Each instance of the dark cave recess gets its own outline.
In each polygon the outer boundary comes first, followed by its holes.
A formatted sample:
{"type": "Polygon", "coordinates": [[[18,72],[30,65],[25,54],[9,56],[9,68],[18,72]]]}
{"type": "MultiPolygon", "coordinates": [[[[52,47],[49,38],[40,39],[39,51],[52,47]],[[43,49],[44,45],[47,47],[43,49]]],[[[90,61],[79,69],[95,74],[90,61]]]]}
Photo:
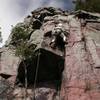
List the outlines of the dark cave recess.
{"type": "MultiPolygon", "coordinates": [[[[40,56],[37,55],[30,60],[28,60],[24,61],[26,66],[27,66],[27,74],[28,86],[33,85],[34,83],[36,72],[37,64],[38,56],[39,58],[38,70],[37,81],[36,79],[37,83],[38,84],[42,82],[53,82],[57,81],[59,83],[61,80],[62,74],[64,67],[64,58],[53,53],[49,51],[43,49],[39,49],[36,51],[38,55],[39,51],[40,51],[40,56]]],[[[25,83],[25,73],[23,61],[22,61],[19,66],[18,70],[18,74],[16,79],[16,83],[14,84],[19,85],[17,84],[21,83],[23,87],[25,83]]]]}

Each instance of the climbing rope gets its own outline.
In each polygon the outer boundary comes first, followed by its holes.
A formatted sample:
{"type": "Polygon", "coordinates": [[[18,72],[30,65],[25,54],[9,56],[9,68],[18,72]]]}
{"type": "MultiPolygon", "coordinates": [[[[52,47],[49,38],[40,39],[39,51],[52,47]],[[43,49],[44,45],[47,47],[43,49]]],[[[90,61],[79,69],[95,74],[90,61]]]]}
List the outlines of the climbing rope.
{"type": "Polygon", "coordinates": [[[35,74],[34,84],[33,89],[33,96],[34,98],[33,99],[35,100],[35,90],[37,82],[38,73],[39,67],[40,56],[41,52],[40,54],[40,48],[38,54],[37,58],[37,62],[35,74]]]}
{"type": "Polygon", "coordinates": [[[27,67],[24,61],[23,61],[25,72],[25,95],[24,99],[27,100],[27,91],[28,83],[27,76],[28,78],[27,73],[27,67]]]}
{"type": "MultiPolygon", "coordinates": [[[[37,60],[36,71],[35,76],[33,89],[33,93],[34,95],[33,94],[34,100],[35,100],[35,90],[37,81],[38,71],[39,67],[40,55],[40,50],[39,48],[38,57],[37,55],[37,60]]],[[[23,62],[25,70],[25,95],[24,100],[27,100],[27,91],[28,83],[27,76],[28,78],[27,71],[27,67],[24,61],[23,62]]]]}
{"type": "MultiPolygon", "coordinates": [[[[28,80],[27,77],[28,79],[27,71],[27,67],[24,61],[23,62],[25,70],[25,100],[27,99],[27,90],[28,84],[28,80]]],[[[40,48],[39,50],[38,57],[37,64],[35,77],[33,91],[34,89],[34,99],[35,97],[35,91],[36,83],[38,72],[39,63],[40,55],[40,48]]],[[[32,18],[29,24],[29,27],[32,23],[32,18]]],[[[27,29],[28,31],[28,28],[27,29]]],[[[32,32],[33,32],[33,31],[32,30],[32,32]]]]}

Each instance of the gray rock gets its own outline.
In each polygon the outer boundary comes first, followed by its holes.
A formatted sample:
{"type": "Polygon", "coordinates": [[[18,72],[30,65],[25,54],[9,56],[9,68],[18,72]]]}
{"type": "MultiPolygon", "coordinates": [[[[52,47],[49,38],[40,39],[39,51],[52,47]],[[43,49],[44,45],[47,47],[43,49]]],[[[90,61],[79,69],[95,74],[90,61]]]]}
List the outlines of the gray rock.
{"type": "Polygon", "coordinates": [[[1,49],[1,53],[0,66],[1,67],[0,74],[4,73],[2,74],[12,75],[16,75],[17,74],[17,70],[20,60],[19,58],[15,56],[15,50],[11,49],[8,47],[4,47],[1,49]]]}

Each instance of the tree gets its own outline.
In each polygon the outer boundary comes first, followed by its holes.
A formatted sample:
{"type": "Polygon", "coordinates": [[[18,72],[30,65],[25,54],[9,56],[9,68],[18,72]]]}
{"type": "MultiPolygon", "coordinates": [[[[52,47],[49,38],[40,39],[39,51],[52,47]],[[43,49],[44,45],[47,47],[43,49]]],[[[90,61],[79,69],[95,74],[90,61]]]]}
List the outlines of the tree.
{"type": "MultiPolygon", "coordinates": [[[[0,44],[2,41],[1,30],[0,32],[0,44]]],[[[1,29],[1,26],[0,28],[1,29]]]]}
{"type": "Polygon", "coordinates": [[[30,27],[26,27],[26,26],[22,24],[23,25],[17,26],[14,28],[13,27],[12,34],[13,32],[11,44],[12,45],[15,47],[15,55],[19,57],[23,63],[24,64],[25,78],[25,100],[27,99],[27,89],[28,85],[27,76],[27,66],[25,62],[27,59],[30,59],[36,54],[34,53],[36,46],[35,44],[30,44],[30,42],[28,40],[31,33],[30,29],[28,28],[30,27]]]}
{"type": "Polygon", "coordinates": [[[79,9],[88,11],[93,12],[99,12],[100,14],[100,0],[76,0],[76,3],[75,10],[79,10],[79,9]]]}
{"type": "Polygon", "coordinates": [[[15,51],[16,56],[20,56],[20,58],[24,60],[28,59],[32,57],[34,53],[34,48],[35,50],[36,46],[35,44],[32,44],[28,41],[31,33],[34,31],[32,30],[31,32],[28,26],[27,28],[25,25],[21,24],[17,26],[12,29],[12,35],[13,33],[12,38],[12,40],[10,44],[14,46],[16,51],[16,53],[15,51]]]}

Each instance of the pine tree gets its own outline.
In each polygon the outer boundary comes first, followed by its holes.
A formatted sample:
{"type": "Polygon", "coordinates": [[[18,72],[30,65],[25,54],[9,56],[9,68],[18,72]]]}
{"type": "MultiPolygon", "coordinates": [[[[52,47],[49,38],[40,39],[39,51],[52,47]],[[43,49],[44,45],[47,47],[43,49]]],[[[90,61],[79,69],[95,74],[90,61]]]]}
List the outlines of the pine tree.
{"type": "MultiPolygon", "coordinates": [[[[1,30],[0,32],[0,44],[2,41],[1,30]]],[[[1,26],[0,28],[1,29],[1,26]]]]}
{"type": "Polygon", "coordinates": [[[100,14],[100,0],[76,0],[76,5],[75,10],[79,10],[79,9],[88,11],[93,12],[99,12],[100,14]]]}

